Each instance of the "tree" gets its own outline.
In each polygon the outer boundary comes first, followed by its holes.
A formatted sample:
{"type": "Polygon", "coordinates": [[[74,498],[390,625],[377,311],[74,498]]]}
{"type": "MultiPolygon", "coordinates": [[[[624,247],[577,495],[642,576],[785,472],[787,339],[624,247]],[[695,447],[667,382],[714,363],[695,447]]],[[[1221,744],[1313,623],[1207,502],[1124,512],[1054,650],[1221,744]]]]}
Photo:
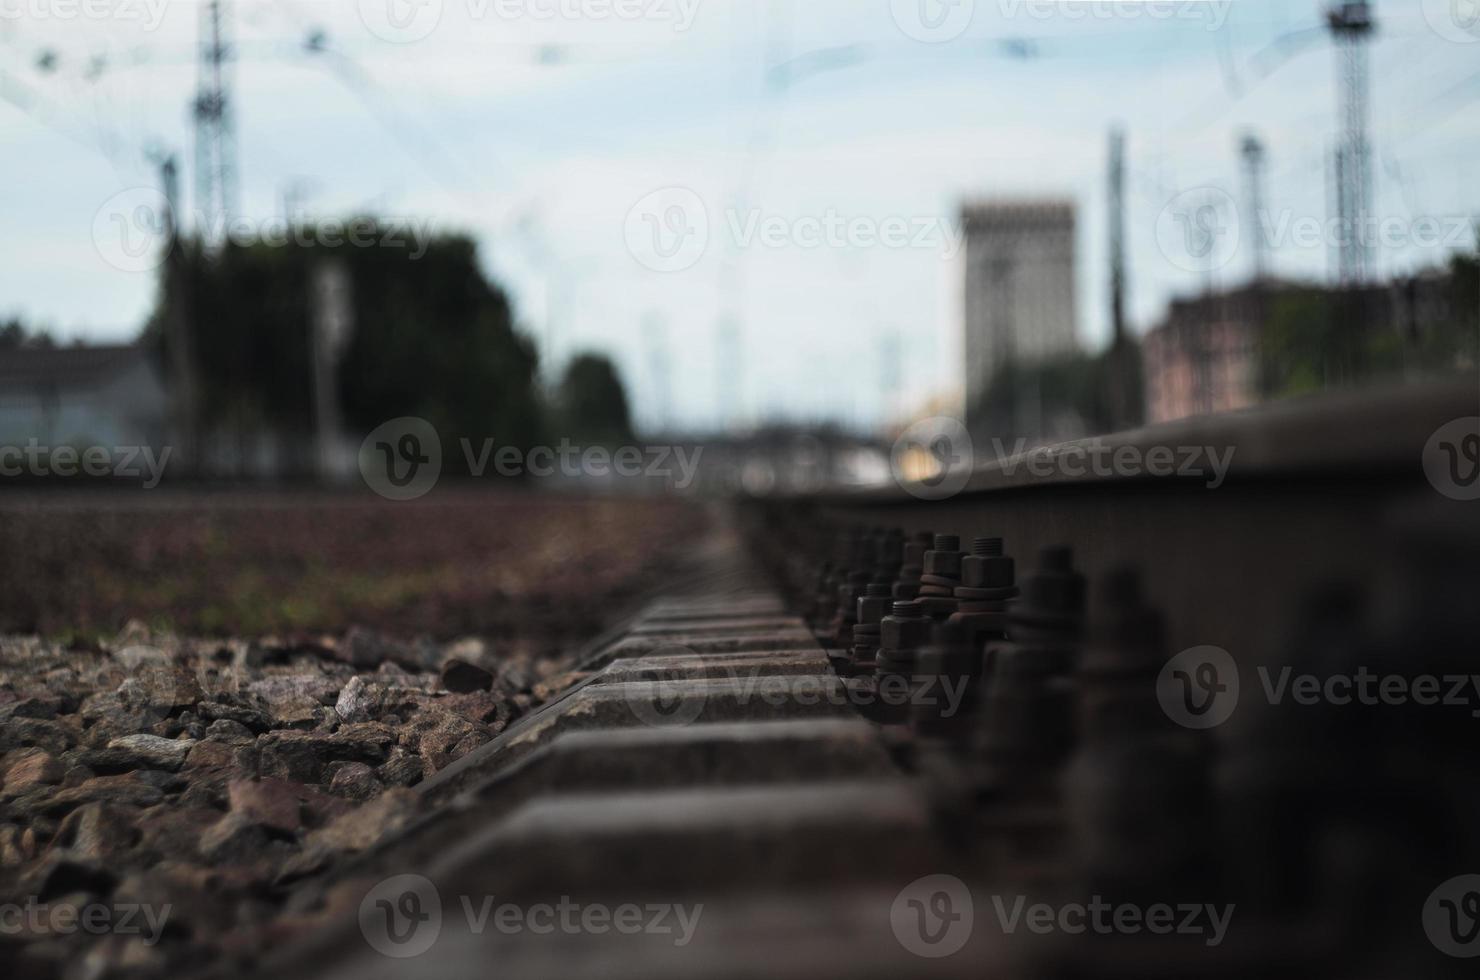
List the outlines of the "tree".
{"type": "Polygon", "coordinates": [[[45,349],[54,347],[55,343],[50,334],[44,330],[31,331],[26,328],[19,318],[14,317],[0,324],[0,350],[31,349],[45,349]]]}
{"type": "Polygon", "coordinates": [[[613,445],[632,441],[633,436],[626,392],[616,368],[606,356],[592,353],[584,353],[574,358],[566,369],[558,393],[558,411],[563,435],[590,444],[613,445]]]}
{"type": "MultiPolygon", "coordinates": [[[[370,247],[321,244],[311,229],[301,229],[284,244],[227,245],[210,256],[196,242],[180,242],[180,275],[187,288],[165,289],[144,336],[163,347],[169,343],[164,326],[174,303],[185,303],[199,393],[198,411],[204,432],[266,432],[305,438],[313,426],[312,354],[313,278],[316,268],[329,257],[344,264],[350,278],[354,329],[339,365],[339,387],[345,423],[351,433],[363,433],[392,418],[414,415],[427,419],[449,444],[462,437],[527,447],[543,440],[543,416],[534,383],[538,358],[530,341],[515,331],[507,296],[480,273],[475,243],[463,236],[442,236],[425,243],[424,253],[382,244],[411,238],[371,219],[356,219],[363,239],[381,243],[370,247]]],[[[462,454],[446,453],[443,465],[460,466],[462,454]]]]}

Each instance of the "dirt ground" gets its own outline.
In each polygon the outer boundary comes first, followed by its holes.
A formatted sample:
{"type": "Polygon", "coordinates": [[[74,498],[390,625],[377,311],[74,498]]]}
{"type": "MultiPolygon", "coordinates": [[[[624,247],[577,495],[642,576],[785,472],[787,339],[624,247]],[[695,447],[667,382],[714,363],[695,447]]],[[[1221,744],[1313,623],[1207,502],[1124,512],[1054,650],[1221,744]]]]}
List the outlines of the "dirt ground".
{"type": "Polygon", "coordinates": [[[515,644],[559,645],[594,633],[615,608],[658,582],[704,522],[698,507],[669,499],[592,499],[453,488],[414,502],[391,502],[363,495],[307,491],[184,493],[41,493],[0,495],[0,633],[30,633],[85,644],[136,620],[152,628],[199,636],[338,633],[357,625],[400,636],[428,636],[439,641],[470,634],[515,644]]]}

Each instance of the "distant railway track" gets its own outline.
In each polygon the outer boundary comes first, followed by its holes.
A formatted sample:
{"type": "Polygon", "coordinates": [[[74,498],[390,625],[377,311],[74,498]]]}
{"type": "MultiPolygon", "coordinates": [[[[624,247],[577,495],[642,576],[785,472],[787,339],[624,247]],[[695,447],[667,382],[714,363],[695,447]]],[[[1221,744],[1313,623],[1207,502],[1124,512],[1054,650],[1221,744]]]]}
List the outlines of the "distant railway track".
{"type": "Polygon", "coordinates": [[[988,470],[951,500],[922,501],[904,492],[751,501],[717,537],[697,545],[686,579],[588,649],[578,683],[418,788],[430,807],[420,822],[332,874],[295,883],[298,905],[323,911],[332,925],[311,943],[266,952],[252,972],[273,978],[795,976],[1100,977],[1460,975],[1478,927],[1480,790],[1473,768],[1477,704],[1331,698],[1332,680],[1367,673],[1401,681],[1475,675],[1479,527],[1473,509],[1427,491],[1420,454],[1431,431],[1472,407],[1458,392],[1223,422],[1115,440],[1122,445],[1174,438],[1233,445],[1248,463],[1215,492],[1173,479],[1020,481],[988,470]],[[1314,681],[1315,699],[1270,697],[1270,678],[1284,668],[1314,681]]]}

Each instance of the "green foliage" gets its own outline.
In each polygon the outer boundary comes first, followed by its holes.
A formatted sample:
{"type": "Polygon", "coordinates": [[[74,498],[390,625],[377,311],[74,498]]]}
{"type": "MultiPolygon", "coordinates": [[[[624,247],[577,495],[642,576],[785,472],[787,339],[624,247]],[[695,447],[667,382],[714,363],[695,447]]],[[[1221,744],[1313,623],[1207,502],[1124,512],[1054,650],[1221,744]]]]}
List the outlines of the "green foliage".
{"type": "Polygon", "coordinates": [[[1109,351],[1096,355],[1075,352],[1030,365],[1008,363],[998,370],[971,414],[972,428],[1007,437],[1065,436],[1075,433],[1056,431],[1066,421],[1073,430],[1102,434],[1138,424],[1142,396],[1141,358],[1138,346],[1129,342],[1119,352],[1109,351]],[[1124,385],[1129,419],[1115,418],[1113,391],[1117,382],[1124,385]],[[1122,376],[1116,378],[1116,363],[1122,376]]]}
{"type": "MultiPolygon", "coordinates": [[[[479,270],[474,242],[462,236],[443,236],[425,243],[424,255],[410,247],[323,245],[305,228],[281,245],[226,246],[211,257],[196,243],[186,242],[165,275],[172,278],[146,331],[146,338],[166,346],[171,303],[183,303],[199,377],[200,414],[203,425],[269,429],[290,435],[312,431],[312,293],[314,269],[329,258],[342,262],[350,278],[354,329],[339,366],[339,386],[345,424],[350,433],[363,433],[390,419],[407,415],[426,417],[450,445],[457,437],[494,438],[499,444],[529,446],[543,439],[542,413],[534,383],[538,356],[529,340],[515,332],[508,300],[479,270]]],[[[380,243],[388,227],[365,218],[372,231],[364,237],[380,243]]],[[[449,451],[444,462],[458,466],[462,454],[449,451]]],[[[389,240],[413,241],[405,232],[389,240]]]]}
{"type": "Polygon", "coordinates": [[[1358,296],[1315,286],[1285,288],[1270,296],[1269,313],[1259,343],[1261,393],[1266,399],[1299,395],[1335,386],[1361,384],[1405,375],[1447,372],[1475,365],[1480,331],[1480,255],[1453,255],[1446,271],[1419,280],[1372,288],[1358,296]]]}
{"type": "Polygon", "coordinates": [[[19,318],[14,317],[0,324],[0,350],[11,350],[29,348],[52,348],[56,343],[46,330],[28,330],[19,318]]]}
{"type": "Polygon", "coordinates": [[[561,434],[583,443],[612,446],[633,441],[633,436],[627,396],[615,366],[606,356],[592,353],[584,353],[575,357],[566,368],[558,393],[558,408],[561,434]]]}

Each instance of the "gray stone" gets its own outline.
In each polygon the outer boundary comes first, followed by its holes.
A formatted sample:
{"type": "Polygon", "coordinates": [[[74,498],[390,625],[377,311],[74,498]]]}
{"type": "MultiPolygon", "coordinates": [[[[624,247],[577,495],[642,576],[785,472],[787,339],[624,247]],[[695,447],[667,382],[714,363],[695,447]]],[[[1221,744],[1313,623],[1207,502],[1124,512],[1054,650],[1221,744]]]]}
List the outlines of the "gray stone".
{"type": "Polygon", "coordinates": [[[167,739],[145,734],[137,734],[114,739],[108,743],[108,750],[124,753],[123,757],[129,768],[163,770],[169,772],[178,771],[196,742],[191,739],[167,739]]]}
{"type": "Polygon", "coordinates": [[[9,754],[5,760],[3,791],[4,796],[17,796],[39,786],[61,782],[64,772],[62,765],[49,752],[39,748],[28,748],[9,754]]]}
{"type": "Polygon", "coordinates": [[[450,692],[463,694],[490,690],[494,682],[494,675],[484,668],[457,658],[451,658],[446,661],[441,669],[440,680],[442,687],[450,692]]]}
{"type": "Polygon", "coordinates": [[[329,783],[329,793],[358,802],[364,802],[380,794],[384,788],[383,784],[376,778],[375,771],[363,763],[351,762],[337,764],[329,783]]]}
{"type": "Polygon", "coordinates": [[[322,782],[325,767],[333,761],[356,761],[374,765],[384,761],[396,737],[390,727],[373,723],[346,726],[334,734],[311,732],[269,732],[258,739],[261,772],[266,775],[310,783],[322,782]]]}

